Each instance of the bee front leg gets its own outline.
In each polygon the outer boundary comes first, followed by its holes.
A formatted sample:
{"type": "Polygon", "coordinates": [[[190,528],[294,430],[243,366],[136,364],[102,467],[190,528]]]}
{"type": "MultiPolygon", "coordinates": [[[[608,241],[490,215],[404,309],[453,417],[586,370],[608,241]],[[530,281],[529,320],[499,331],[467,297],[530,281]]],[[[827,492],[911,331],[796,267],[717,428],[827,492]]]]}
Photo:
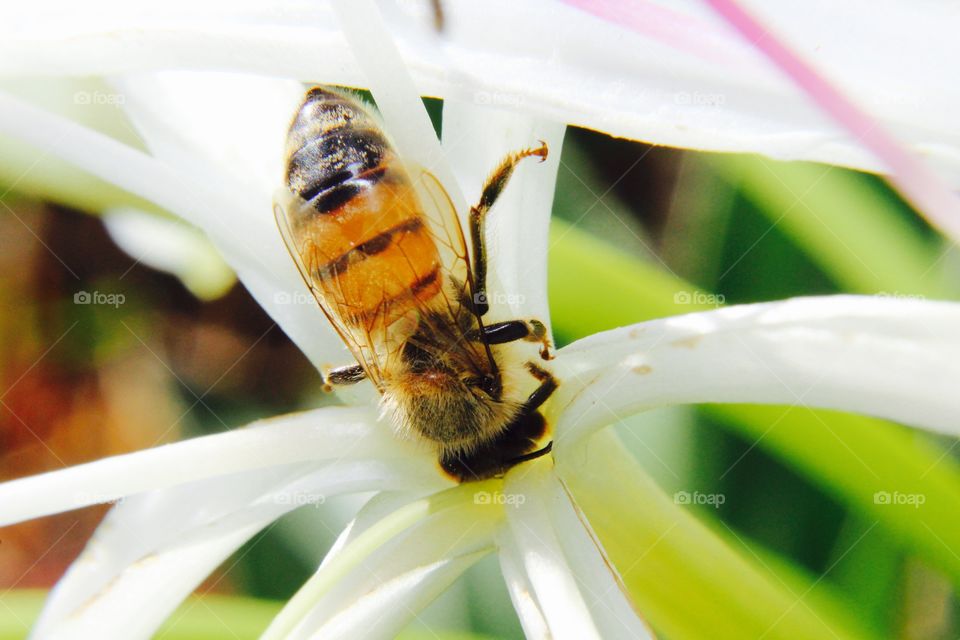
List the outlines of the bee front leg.
{"type": "Polygon", "coordinates": [[[366,373],[360,364],[353,364],[325,370],[323,377],[324,389],[329,392],[336,386],[345,386],[358,383],[366,379],[366,373]]]}
{"type": "Polygon", "coordinates": [[[472,302],[475,312],[482,317],[489,309],[489,303],[487,299],[486,278],[485,217],[506,186],[517,164],[524,158],[534,156],[540,157],[542,161],[546,159],[548,151],[546,143],[542,141],[540,146],[534,149],[525,149],[510,154],[504,158],[484,184],[479,203],[471,208],[469,221],[473,258],[472,262],[474,295],[472,302]]]}
{"type": "Polygon", "coordinates": [[[495,323],[488,325],[484,325],[481,329],[469,332],[467,337],[474,340],[482,339],[488,344],[503,344],[519,340],[530,342],[541,342],[540,354],[542,359],[549,360],[553,357],[550,353],[551,344],[545,326],[538,320],[532,319],[527,321],[523,320],[515,320],[495,323]]]}

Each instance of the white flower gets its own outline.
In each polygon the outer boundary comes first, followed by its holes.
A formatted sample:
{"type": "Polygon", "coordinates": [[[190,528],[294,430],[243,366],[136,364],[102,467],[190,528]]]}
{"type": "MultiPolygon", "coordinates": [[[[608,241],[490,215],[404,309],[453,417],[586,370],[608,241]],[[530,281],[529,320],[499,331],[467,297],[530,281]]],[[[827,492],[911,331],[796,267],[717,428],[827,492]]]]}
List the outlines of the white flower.
{"type": "MultiPolygon", "coordinates": [[[[394,437],[376,418],[370,388],[350,406],[273,418],[246,427],[0,485],[0,525],[121,498],[52,595],[34,633],[36,637],[149,637],[166,616],[227,556],[274,519],[309,500],[356,492],[376,492],[341,536],[317,572],[274,622],[267,637],[390,637],[479,557],[495,552],[528,637],[581,638],[651,637],[585,513],[600,513],[610,473],[634,481],[638,472],[604,427],[631,413],[671,404],[710,402],[791,403],[853,411],[957,436],[960,411],[952,390],[960,371],[960,305],[916,300],[833,297],[749,305],[659,320],[593,336],[561,349],[553,364],[561,386],[544,412],[553,429],[554,454],[514,468],[505,478],[453,486],[427,450],[394,437]]],[[[393,6],[388,15],[419,88],[445,97],[443,145],[437,143],[400,59],[365,1],[339,5],[356,62],[326,5],[296,5],[287,13],[269,13],[259,3],[232,10],[231,19],[190,2],[147,17],[124,4],[104,2],[104,9],[42,2],[5,23],[15,31],[0,39],[0,70],[10,73],[106,74],[148,152],[140,151],[6,94],[0,97],[0,130],[57,155],[182,217],[205,231],[250,291],[317,366],[345,363],[350,358],[315,306],[287,302],[308,295],[274,227],[269,200],[279,180],[284,131],[304,88],[299,82],[231,73],[151,71],[170,66],[219,67],[370,87],[402,154],[434,169],[461,210],[476,198],[484,176],[503,154],[542,138],[554,152],[545,164],[520,167],[491,218],[491,290],[509,294],[495,315],[548,319],[545,292],[548,219],[565,121],[622,135],[699,148],[746,149],[873,168],[872,159],[822,120],[693,5],[655,9],[668,15],[658,26],[695,23],[705,29],[695,42],[682,29],[661,31],[661,39],[687,53],[661,57],[666,46],[547,3],[460,3],[450,14],[450,41],[437,40],[393,6]],[[725,97],[722,104],[694,104],[664,97],[685,91],[725,97]],[[708,74],[704,57],[738,69],[739,74],[708,74]],[[605,53],[617,42],[621,59],[605,53]]],[[[960,177],[956,144],[944,105],[926,103],[877,109],[895,124],[901,115],[909,142],[960,177]],[[929,117],[926,128],[909,128],[917,111],[929,117]]],[[[635,507],[662,513],[664,497],[641,477],[634,489],[650,500],[635,507]]],[[[923,92],[926,76],[906,73],[898,79],[923,92]]],[[[839,73],[861,68],[841,51],[839,73]]],[[[898,18],[928,19],[891,5],[898,18]]],[[[690,532],[696,526],[680,518],[673,525],[690,532]]],[[[930,23],[933,38],[946,27],[930,23]]]]}

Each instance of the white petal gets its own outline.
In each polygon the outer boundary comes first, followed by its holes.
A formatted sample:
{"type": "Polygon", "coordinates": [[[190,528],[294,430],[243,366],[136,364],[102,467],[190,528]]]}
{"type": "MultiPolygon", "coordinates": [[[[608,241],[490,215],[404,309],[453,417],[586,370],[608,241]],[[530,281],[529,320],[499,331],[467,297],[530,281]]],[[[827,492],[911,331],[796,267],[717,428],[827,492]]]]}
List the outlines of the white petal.
{"type": "MultiPolygon", "coordinates": [[[[418,88],[427,94],[470,101],[478,95],[496,96],[528,114],[656,143],[705,149],[756,151],[777,157],[810,159],[878,170],[875,159],[819,113],[777,70],[771,67],[696,0],[616,4],[612,19],[642,25],[642,35],[552,0],[491,0],[484,2],[444,2],[447,27],[441,40],[402,11],[385,12],[418,88]]],[[[367,81],[348,51],[327,3],[191,3],[183,0],[145,11],[137,5],[104,0],[78,5],[61,0],[38,0],[26,8],[10,6],[0,21],[0,74],[105,75],[129,70],[170,68],[225,69],[360,86],[367,81]]],[[[903,140],[942,169],[954,185],[960,184],[960,134],[953,121],[958,99],[957,88],[945,80],[942,61],[960,59],[951,3],[910,4],[891,0],[851,0],[840,9],[826,0],[803,3],[780,1],[753,4],[764,19],[903,140]]]]}
{"type": "MultiPolygon", "coordinates": [[[[492,549],[493,534],[502,521],[500,509],[461,501],[454,506],[432,512],[428,500],[417,500],[398,507],[379,520],[357,530],[350,540],[338,547],[277,618],[264,638],[392,638],[469,566],[492,549]]],[[[367,522],[399,500],[389,498],[385,501],[375,500],[365,509],[367,522]]]]}
{"type": "Polygon", "coordinates": [[[284,149],[287,129],[305,90],[300,82],[236,74],[214,73],[166,72],[129,75],[114,81],[127,112],[154,156],[175,170],[216,188],[224,197],[226,206],[192,215],[195,211],[173,211],[204,230],[220,249],[255,298],[318,367],[353,360],[304,285],[277,229],[273,214],[272,196],[282,183],[284,149]]]}
{"type": "MultiPolygon", "coordinates": [[[[489,264],[488,291],[492,321],[535,317],[549,326],[549,314],[546,296],[546,260],[549,223],[565,128],[563,124],[535,119],[500,109],[480,106],[456,100],[447,100],[443,110],[443,145],[469,205],[477,204],[485,180],[507,154],[527,148],[535,148],[542,140],[548,144],[550,154],[544,163],[532,157],[522,161],[488,217],[487,234],[489,264]]],[[[468,210],[461,211],[465,231],[468,210]]]]}
{"type": "Polygon", "coordinates": [[[291,95],[299,83],[243,77],[232,74],[169,74],[143,75],[125,80],[124,104],[151,145],[171,163],[157,159],[113,139],[0,92],[0,131],[73,164],[164,208],[202,229],[254,296],[318,368],[349,362],[352,358],[308,292],[286,250],[274,222],[271,200],[275,185],[279,185],[280,157],[275,148],[283,143],[285,126],[296,107],[291,95]],[[229,144],[220,140],[232,131],[215,127],[203,136],[195,132],[216,119],[216,111],[194,109],[193,94],[202,93],[206,105],[219,106],[226,97],[239,101],[233,111],[246,118],[227,119],[235,131],[243,130],[245,143],[229,144]],[[173,87],[181,100],[172,100],[164,91],[173,87]],[[190,131],[190,140],[181,140],[177,128],[190,131]],[[164,108],[160,114],[152,111],[158,105],[164,108]],[[203,92],[199,85],[211,85],[203,92]],[[220,147],[215,153],[208,146],[220,147]]]}
{"type": "Polygon", "coordinates": [[[500,536],[498,554],[501,570],[505,581],[514,607],[520,620],[525,636],[529,640],[545,640],[550,638],[549,626],[546,621],[543,610],[537,598],[535,590],[526,573],[520,548],[510,539],[508,535],[500,536]]]}
{"type": "Polygon", "coordinates": [[[171,612],[232,552],[273,519],[272,515],[241,523],[231,523],[228,516],[244,507],[256,496],[273,489],[293,472],[305,473],[301,465],[298,469],[259,471],[191,483],[184,486],[140,495],[121,502],[106,517],[83,552],[53,590],[33,631],[34,637],[105,637],[148,638],[171,612]]]}
{"type": "Polygon", "coordinates": [[[960,434],[960,403],[956,401],[955,384],[960,375],[960,304],[884,297],[832,296],[739,306],[653,321],[592,336],[564,348],[556,362],[564,380],[554,408],[562,414],[557,425],[557,449],[574,447],[581,437],[631,413],[668,404],[719,402],[785,404],[835,409],[872,415],[954,435],[960,434]]]}
{"type": "Polygon", "coordinates": [[[223,261],[219,254],[203,234],[191,227],[180,222],[128,207],[119,207],[103,211],[102,220],[112,240],[138,262],[178,277],[189,290],[199,297],[206,299],[220,297],[235,283],[233,271],[223,261]]]}
{"type": "Polygon", "coordinates": [[[383,468],[388,465],[368,461],[345,460],[317,465],[307,464],[235,474],[136,496],[119,504],[108,516],[85,551],[56,588],[35,633],[39,636],[70,637],[83,631],[94,637],[150,637],[157,627],[198,584],[237,547],[269,523],[297,507],[318,503],[344,492],[367,491],[404,484],[408,469],[391,472],[383,468]]]}
{"type": "Polygon", "coordinates": [[[396,461],[405,468],[414,467],[419,474],[409,474],[409,482],[418,487],[425,483],[441,487],[450,484],[440,476],[433,454],[412,444],[395,438],[387,425],[376,423],[371,409],[351,408],[327,408],[256,422],[249,427],[124,455],[0,484],[0,523],[7,524],[98,503],[113,501],[140,492],[243,471],[306,461],[375,460],[396,461]]]}
{"type": "MultiPolygon", "coordinates": [[[[626,594],[619,576],[606,558],[602,548],[555,473],[551,462],[544,461],[521,468],[508,475],[504,495],[524,498],[506,506],[508,526],[497,540],[507,557],[507,573],[514,574],[516,569],[509,564],[519,558],[526,577],[526,583],[533,591],[532,595],[521,600],[518,612],[523,616],[538,603],[552,638],[653,638],[652,634],[637,614],[626,594]]],[[[524,621],[525,628],[536,630],[541,621],[534,613],[524,621]]],[[[515,578],[511,595],[516,600],[522,591],[515,578]]]]}

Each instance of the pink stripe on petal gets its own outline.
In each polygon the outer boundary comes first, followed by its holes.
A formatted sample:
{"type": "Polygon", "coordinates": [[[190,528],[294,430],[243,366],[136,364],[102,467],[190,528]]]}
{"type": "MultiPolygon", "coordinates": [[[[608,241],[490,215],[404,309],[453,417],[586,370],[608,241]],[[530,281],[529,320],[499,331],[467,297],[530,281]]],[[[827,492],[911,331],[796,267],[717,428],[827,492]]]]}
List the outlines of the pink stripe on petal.
{"type": "MultiPolygon", "coordinates": [[[[933,225],[955,239],[960,240],[960,200],[940,178],[912,153],[907,150],[874,119],[848,99],[825,78],[747,12],[734,0],[705,0],[709,5],[752,46],[759,50],[784,73],[833,119],[847,130],[880,160],[887,168],[889,181],[907,201],[933,225]]],[[[564,0],[569,4],[604,19],[656,39],[665,40],[690,52],[700,54],[702,47],[691,46],[688,38],[677,37],[676,25],[672,20],[672,12],[637,0],[622,2],[611,0],[564,0]]]]}
{"type": "Polygon", "coordinates": [[[888,180],[928,221],[956,239],[960,239],[960,200],[924,163],[907,150],[874,119],[848,99],[823,76],[756,20],[734,0],[705,0],[753,46],[759,50],[798,85],[807,95],[838,123],[849,131],[887,167],[890,173],[888,180]]]}

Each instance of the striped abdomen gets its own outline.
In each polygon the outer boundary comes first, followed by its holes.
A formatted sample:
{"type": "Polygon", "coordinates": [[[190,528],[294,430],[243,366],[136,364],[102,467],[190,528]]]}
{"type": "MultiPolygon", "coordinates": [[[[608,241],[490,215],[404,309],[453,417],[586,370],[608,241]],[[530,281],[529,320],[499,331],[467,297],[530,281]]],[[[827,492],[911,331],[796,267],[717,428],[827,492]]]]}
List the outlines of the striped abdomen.
{"type": "Polygon", "coordinates": [[[392,321],[430,302],[442,289],[442,276],[438,252],[405,171],[376,123],[354,99],[318,87],[309,91],[290,129],[287,144],[286,182],[289,189],[311,205],[293,213],[290,222],[306,269],[338,315],[346,324],[367,328],[392,321]]]}

